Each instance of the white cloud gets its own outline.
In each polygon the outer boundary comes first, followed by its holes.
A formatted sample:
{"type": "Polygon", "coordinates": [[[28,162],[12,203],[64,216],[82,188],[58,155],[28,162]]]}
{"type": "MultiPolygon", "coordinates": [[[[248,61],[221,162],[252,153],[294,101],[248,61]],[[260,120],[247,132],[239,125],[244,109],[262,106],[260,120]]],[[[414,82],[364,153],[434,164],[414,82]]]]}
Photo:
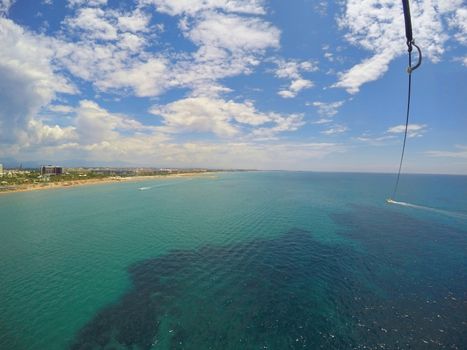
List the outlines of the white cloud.
{"type": "MultiPolygon", "coordinates": [[[[396,140],[398,134],[403,134],[405,131],[405,124],[401,124],[389,128],[383,133],[379,135],[370,135],[367,133],[365,133],[360,136],[355,138],[355,140],[377,146],[385,145],[392,140],[396,140]]],[[[410,138],[419,137],[423,136],[427,129],[427,125],[423,124],[408,124],[407,135],[410,138]]]]}
{"type": "Polygon", "coordinates": [[[123,115],[111,113],[99,106],[96,102],[88,100],[82,100],[76,110],[76,116],[73,122],[79,135],[80,144],[93,144],[105,141],[111,141],[122,137],[121,132],[132,134],[148,131],[154,132],[156,128],[149,126],[145,126],[139,122],[123,115]]]}
{"type": "Polygon", "coordinates": [[[118,138],[119,135],[115,129],[118,123],[119,119],[109,113],[104,109],[100,107],[94,101],[82,100],[76,112],[76,118],[74,122],[80,137],[80,144],[93,144],[104,141],[107,141],[118,138]]]}
{"type": "Polygon", "coordinates": [[[10,8],[14,3],[17,0],[0,0],[0,17],[7,15],[10,8]]]}
{"type": "MultiPolygon", "coordinates": [[[[423,124],[409,124],[407,128],[407,136],[411,138],[414,137],[419,137],[423,135],[426,131],[426,129],[427,125],[423,124]]],[[[405,131],[405,125],[398,125],[396,126],[390,127],[386,132],[390,134],[404,133],[405,131]]]]}
{"type": "Polygon", "coordinates": [[[171,132],[212,132],[218,136],[229,137],[239,134],[239,128],[231,124],[231,120],[234,118],[231,108],[238,109],[233,102],[226,102],[222,100],[213,100],[206,98],[200,97],[198,98],[189,98],[177,101],[161,107],[153,107],[150,112],[163,117],[165,126],[164,130],[171,132]]]}
{"type": "Polygon", "coordinates": [[[384,145],[386,141],[390,140],[395,138],[395,135],[386,135],[375,137],[370,136],[366,135],[361,136],[354,138],[358,141],[370,144],[370,145],[379,146],[384,145]]]}
{"type": "Polygon", "coordinates": [[[237,15],[208,12],[200,14],[193,19],[192,23],[183,26],[183,32],[186,37],[198,46],[198,50],[192,55],[180,60],[173,65],[172,85],[181,86],[192,88],[194,96],[215,96],[227,90],[216,81],[223,78],[250,73],[252,68],[260,63],[267,49],[273,49],[279,46],[280,31],[270,24],[257,17],[241,17],[237,15]]]}
{"type": "Polygon", "coordinates": [[[33,119],[29,121],[28,130],[28,138],[26,142],[23,142],[22,146],[37,145],[47,146],[60,144],[66,142],[77,140],[78,136],[75,131],[75,128],[71,126],[66,127],[62,127],[58,125],[51,126],[43,124],[42,122],[33,119]]]}
{"type": "Polygon", "coordinates": [[[271,127],[263,127],[253,130],[251,136],[256,140],[270,140],[277,139],[278,133],[296,131],[306,123],[303,120],[303,114],[293,114],[286,116],[282,116],[275,114],[271,114],[272,120],[275,124],[271,127]]]}
{"type": "Polygon", "coordinates": [[[347,131],[348,129],[349,128],[343,125],[334,125],[334,126],[328,129],[321,132],[322,134],[327,135],[334,135],[343,133],[347,131]]]}
{"type": "MultiPolygon", "coordinates": [[[[453,16],[450,18],[449,25],[452,28],[458,29],[458,31],[454,36],[457,41],[464,45],[467,45],[467,8],[463,7],[460,8],[457,8],[453,16]]],[[[459,3],[459,7],[462,5],[460,4],[459,3]]],[[[459,2],[462,3],[462,1],[459,2]]]]}
{"type": "Polygon", "coordinates": [[[280,90],[278,91],[278,95],[279,95],[284,98],[293,98],[297,95],[295,93],[289,90],[280,90]]]}
{"type": "Polygon", "coordinates": [[[287,61],[280,59],[275,61],[278,67],[275,72],[276,76],[280,78],[297,79],[301,78],[300,72],[313,72],[318,70],[316,62],[308,61],[301,61],[291,60],[287,61]]]}
{"type": "MultiPolygon", "coordinates": [[[[366,59],[340,75],[339,80],[334,86],[346,89],[350,93],[357,93],[363,84],[379,79],[387,70],[390,62],[399,55],[406,54],[404,31],[404,21],[400,2],[390,1],[368,0],[364,1],[356,0],[347,0],[344,13],[338,21],[340,28],[348,31],[345,37],[351,44],[359,46],[372,53],[372,57],[366,59]]],[[[464,39],[465,29],[464,12],[457,10],[453,16],[453,11],[459,8],[462,2],[457,0],[424,0],[416,2],[411,2],[411,10],[414,36],[418,45],[422,48],[425,57],[437,63],[445,50],[445,43],[450,38],[443,23],[447,18],[452,18],[450,25],[453,29],[459,29],[454,35],[461,43],[464,39]]]]}
{"type": "Polygon", "coordinates": [[[134,33],[147,31],[149,27],[149,22],[151,18],[148,14],[141,11],[141,10],[137,10],[132,13],[128,14],[123,14],[117,17],[118,25],[119,29],[124,32],[129,32],[134,33]]]}
{"type": "Polygon", "coordinates": [[[229,137],[250,134],[256,137],[269,138],[280,132],[296,130],[299,126],[303,125],[302,116],[284,116],[273,113],[262,113],[256,110],[252,102],[248,101],[241,103],[216,98],[200,97],[192,97],[173,102],[167,105],[161,106],[154,106],[150,111],[152,114],[159,115],[163,118],[165,126],[161,128],[162,131],[174,133],[187,132],[206,132],[213,133],[220,137],[229,137]],[[259,126],[263,126],[260,128],[255,128],[259,126]]]}
{"type": "Polygon", "coordinates": [[[170,84],[168,77],[170,73],[168,70],[168,63],[166,59],[154,57],[145,62],[136,62],[133,66],[126,69],[111,71],[103,80],[96,82],[97,86],[105,91],[113,89],[128,87],[133,88],[136,95],[141,97],[156,96],[160,94],[170,84]]]}
{"type": "Polygon", "coordinates": [[[318,70],[316,62],[306,61],[301,61],[292,60],[286,61],[281,59],[277,59],[273,61],[277,66],[275,73],[276,77],[284,79],[289,79],[291,81],[287,88],[280,90],[278,93],[281,97],[286,98],[291,98],[295,97],[301,90],[313,87],[314,83],[313,82],[302,77],[302,72],[312,72],[318,70]]]}
{"type": "Polygon", "coordinates": [[[346,102],[342,100],[343,101],[325,102],[319,101],[315,101],[311,103],[307,103],[306,105],[311,105],[317,108],[318,110],[319,115],[324,116],[326,121],[330,119],[328,118],[335,116],[338,112],[339,108],[346,102]]]}
{"type": "Polygon", "coordinates": [[[462,57],[457,57],[453,60],[461,62],[463,65],[467,67],[467,55],[462,57]]]}
{"type": "Polygon", "coordinates": [[[317,125],[323,124],[327,124],[333,122],[333,120],[328,118],[321,118],[317,120],[311,123],[314,124],[319,124],[317,125]]]}
{"type": "MultiPolygon", "coordinates": [[[[136,43],[130,44],[123,36],[122,41],[114,43],[113,42],[105,44],[85,41],[74,43],[58,42],[55,48],[58,63],[65,68],[76,77],[92,82],[96,88],[105,91],[108,87],[112,85],[112,77],[115,72],[123,72],[130,69],[138,63],[143,61],[138,60],[134,55],[139,55],[140,51],[145,51],[140,47],[144,44],[137,40],[136,43]]],[[[121,85],[116,84],[118,88],[121,85]]],[[[133,35],[129,32],[128,35],[133,35]]]]}
{"type": "Polygon", "coordinates": [[[261,15],[265,13],[262,0],[179,0],[175,1],[171,0],[139,0],[143,4],[153,4],[159,12],[166,13],[173,16],[178,15],[195,15],[202,11],[213,10],[221,10],[225,12],[261,15]]]}
{"type": "Polygon", "coordinates": [[[269,48],[278,48],[280,31],[270,24],[258,18],[252,17],[242,17],[235,15],[229,15],[217,13],[207,13],[201,17],[194,26],[186,35],[195,43],[201,46],[215,47],[226,49],[234,53],[240,51],[252,51],[263,50],[269,48]]]}
{"type": "Polygon", "coordinates": [[[128,32],[124,33],[121,33],[118,40],[116,44],[116,47],[121,50],[121,52],[133,53],[138,51],[142,49],[145,45],[145,38],[128,32]]]}
{"type": "Polygon", "coordinates": [[[46,108],[50,111],[58,113],[70,113],[74,111],[74,108],[70,106],[64,105],[50,105],[46,108]]]}
{"type": "Polygon", "coordinates": [[[171,85],[192,88],[192,96],[208,96],[215,97],[230,90],[218,83],[218,79],[244,74],[249,74],[252,68],[260,63],[267,49],[279,48],[280,33],[277,28],[257,17],[241,17],[237,15],[211,12],[201,12],[180,26],[186,38],[192,41],[199,48],[196,52],[177,61],[172,68],[171,85]]]}
{"type": "MultiPolygon", "coordinates": [[[[331,154],[345,152],[345,147],[335,143],[285,143],[265,142],[266,138],[271,139],[271,135],[284,131],[293,130],[301,123],[301,117],[293,115],[283,116],[272,113],[266,114],[258,112],[250,102],[239,103],[231,101],[208,101],[201,99],[199,103],[195,101],[169,106],[157,107],[157,114],[162,111],[175,128],[186,125],[202,131],[215,131],[222,130],[221,135],[227,136],[222,128],[226,126],[225,119],[241,133],[246,126],[252,132],[245,138],[240,137],[233,141],[222,142],[212,141],[196,141],[174,142],[166,134],[168,127],[145,126],[128,116],[111,113],[93,101],[83,100],[75,110],[73,125],[65,128],[57,126],[46,126],[40,123],[35,124],[35,145],[25,144],[15,148],[11,147],[0,149],[0,155],[6,154],[10,156],[18,153],[23,157],[60,160],[79,159],[97,163],[117,161],[133,165],[176,166],[187,167],[192,166],[230,168],[288,169],[315,169],[320,160],[331,154]],[[211,120],[205,120],[206,124],[218,124],[207,130],[201,123],[182,120],[186,116],[184,106],[195,113],[194,119],[208,116],[211,120]],[[203,105],[207,106],[206,110],[199,110],[203,105]],[[218,130],[219,123],[224,125],[218,130]]],[[[178,129],[173,132],[182,131],[178,129]]]]}
{"type": "Polygon", "coordinates": [[[73,112],[73,118],[70,126],[64,127],[44,125],[40,122],[32,122],[31,129],[35,131],[30,133],[31,143],[21,145],[18,150],[25,154],[37,155],[41,158],[48,157],[67,159],[80,157],[82,159],[95,159],[101,161],[113,161],[120,160],[131,164],[134,156],[141,153],[148,157],[161,145],[170,139],[160,132],[153,126],[144,125],[132,118],[122,114],[112,113],[100,106],[96,102],[88,100],[82,100],[73,112]]]}
{"type": "Polygon", "coordinates": [[[384,75],[388,69],[388,66],[391,60],[396,56],[396,52],[391,49],[387,49],[382,51],[380,54],[376,54],[373,56],[354,66],[349,70],[339,75],[339,81],[333,86],[344,88],[350,93],[353,94],[357,93],[362,85],[368,82],[377,80],[384,75]]]}
{"type": "MultiPolygon", "coordinates": [[[[38,152],[45,151],[50,147],[54,147],[58,150],[85,150],[90,151],[101,148],[105,145],[112,145],[116,146],[124,144],[134,143],[141,144],[137,140],[152,139],[160,141],[169,139],[152,126],[145,126],[138,121],[122,114],[111,113],[93,101],[83,99],[76,108],[60,105],[54,105],[47,107],[51,111],[68,114],[71,119],[68,126],[51,125],[45,124],[42,120],[31,118],[21,130],[25,133],[16,144],[19,151],[30,152],[33,148],[38,152]]],[[[69,155],[74,156],[71,152],[69,155]]]]}
{"type": "Polygon", "coordinates": [[[76,42],[57,41],[55,49],[59,64],[77,77],[92,82],[97,90],[104,91],[132,88],[138,96],[157,95],[163,91],[166,85],[166,79],[161,79],[160,72],[166,60],[155,54],[150,54],[145,50],[160,30],[159,26],[149,27],[150,15],[143,12],[139,9],[124,12],[120,11],[96,8],[77,9],[76,17],[67,17],[63,22],[66,30],[79,36],[80,40],[76,42]]]}
{"type": "Polygon", "coordinates": [[[68,0],[69,7],[70,6],[74,6],[78,7],[85,6],[102,6],[107,4],[107,0],[68,0]]]}
{"type": "Polygon", "coordinates": [[[296,92],[298,92],[303,89],[309,88],[313,86],[313,84],[310,80],[302,79],[297,79],[292,81],[289,87],[291,91],[296,92]]]}
{"type": "Polygon", "coordinates": [[[30,121],[34,119],[41,108],[51,102],[58,93],[77,93],[76,89],[57,69],[53,64],[54,54],[54,40],[28,32],[7,18],[0,18],[0,41],[2,45],[0,52],[0,138],[3,143],[20,142],[25,142],[29,131],[30,121]]]}
{"type": "Polygon", "coordinates": [[[113,17],[106,15],[106,11],[100,8],[83,8],[79,9],[76,17],[69,17],[65,22],[68,27],[72,29],[83,31],[85,36],[91,39],[110,40],[115,40],[118,38],[116,25],[115,20],[113,17]]]}
{"type": "MultiPolygon", "coordinates": [[[[116,92],[120,89],[132,92],[141,97],[155,97],[172,88],[188,88],[192,90],[191,96],[217,96],[231,90],[218,83],[219,79],[249,73],[253,67],[258,65],[266,50],[278,47],[280,33],[278,29],[258,17],[242,17],[237,15],[200,10],[189,12],[192,16],[182,28],[182,34],[197,46],[198,50],[192,53],[173,53],[145,50],[153,46],[154,37],[161,29],[159,25],[149,27],[149,15],[141,8],[125,13],[113,10],[104,11],[99,8],[77,9],[77,16],[66,19],[65,24],[72,32],[77,32],[81,39],[78,43],[63,43],[57,48],[60,61],[71,73],[94,84],[98,90],[116,92]]],[[[230,2],[225,6],[234,6],[235,2],[230,2]]]]}
{"type": "Polygon", "coordinates": [[[467,159],[467,145],[456,145],[457,150],[455,151],[441,151],[437,150],[427,151],[426,154],[433,157],[454,158],[467,159]]]}
{"type": "MultiPolygon", "coordinates": [[[[173,80],[173,72],[165,67],[170,60],[172,66],[178,61],[166,53],[154,51],[158,37],[164,29],[161,23],[151,24],[151,14],[145,9],[137,5],[134,9],[118,10],[110,8],[90,7],[79,7],[71,12],[62,23],[64,31],[60,41],[56,41],[55,47],[58,64],[75,76],[92,83],[97,91],[128,94],[133,93],[138,96],[156,96],[162,93],[169,87],[178,87],[177,84],[170,85],[173,80]],[[68,40],[71,36],[75,40],[68,40]]],[[[77,6],[89,6],[80,2],[73,3],[77,6]]],[[[178,60],[184,55],[177,55],[178,60]]]]}

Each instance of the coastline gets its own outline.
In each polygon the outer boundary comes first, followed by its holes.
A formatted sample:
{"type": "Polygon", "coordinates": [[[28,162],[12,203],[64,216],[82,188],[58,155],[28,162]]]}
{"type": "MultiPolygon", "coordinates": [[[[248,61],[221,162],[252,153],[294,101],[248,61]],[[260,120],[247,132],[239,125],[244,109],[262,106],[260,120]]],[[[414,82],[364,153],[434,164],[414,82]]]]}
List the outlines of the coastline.
{"type": "Polygon", "coordinates": [[[111,177],[99,179],[80,180],[76,180],[65,182],[55,182],[19,185],[12,189],[1,191],[0,189],[0,196],[4,194],[11,194],[15,193],[37,191],[41,190],[60,189],[72,188],[82,186],[84,186],[117,183],[140,182],[147,180],[156,179],[162,180],[163,179],[184,178],[201,177],[216,178],[217,176],[215,171],[209,172],[202,172],[182,173],[162,175],[155,175],[123,177],[111,177]]]}

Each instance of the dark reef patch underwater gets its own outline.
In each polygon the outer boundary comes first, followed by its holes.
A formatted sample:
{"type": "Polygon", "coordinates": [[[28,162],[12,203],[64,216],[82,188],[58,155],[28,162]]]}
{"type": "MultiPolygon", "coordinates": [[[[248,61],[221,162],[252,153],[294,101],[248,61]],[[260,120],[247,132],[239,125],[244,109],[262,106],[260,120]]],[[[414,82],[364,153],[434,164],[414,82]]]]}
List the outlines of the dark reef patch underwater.
{"type": "Polygon", "coordinates": [[[99,311],[78,333],[70,349],[296,349],[301,348],[318,349],[467,349],[467,263],[465,253],[458,245],[464,243],[466,233],[438,224],[423,222],[402,214],[392,213],[377,208],[353,206],[349,211],[334,215],[333,219],[347,230],[338,233],[348,240],[340,243],[324,243],[314,238],[312,233],[297,229],[272,239],[258,239],[226,246],[206,246],[193,250],[174,250],[165,255],[139,262],[128,268],[133,285],[121,299],[99,311]]]}

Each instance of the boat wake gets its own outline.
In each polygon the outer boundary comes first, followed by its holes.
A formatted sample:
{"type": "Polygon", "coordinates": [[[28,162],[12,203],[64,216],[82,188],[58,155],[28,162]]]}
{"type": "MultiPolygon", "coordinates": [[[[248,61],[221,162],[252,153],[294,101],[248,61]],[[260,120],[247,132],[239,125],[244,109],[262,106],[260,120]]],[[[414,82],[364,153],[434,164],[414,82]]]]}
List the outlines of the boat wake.
{"type": "Polygon", "coordinates": [[[138,190],[142,191],[149,190],[155,188],[159,188],[173,186],[186,182],[191,181],[191,179],[188,179],[184,180],[179,180],[175,182],[165,183],[155,185],[148,187],[139,187],[138,190]]]}
{"type": "Polygon", "coordinates": [[[389,204],[393,204],[422,210],[429,211],[449,216],[463,219],[467,219],[467,214],[451,211],[434,208],[425,206],[418,205],[400,201],[396,201],[389,198],[385,201],[389,204]]]}

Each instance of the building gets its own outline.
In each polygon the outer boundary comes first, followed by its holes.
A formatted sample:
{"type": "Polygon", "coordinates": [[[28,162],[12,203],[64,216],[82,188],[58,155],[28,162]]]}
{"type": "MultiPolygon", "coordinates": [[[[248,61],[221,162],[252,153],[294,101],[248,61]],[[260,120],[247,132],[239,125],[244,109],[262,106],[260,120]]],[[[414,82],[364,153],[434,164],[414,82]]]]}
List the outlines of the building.
{"type": "Polygon", "coordinates": [[[40,168],[40,172],[42,176],[55,175],[59,175],[63,174],[63,167],[57,166],[48,165],[44,166],[41,166],[40,168]]]}
{"type": "Polygon", "coordinates": [[[0,177],[4,176],[3,175],[3,164],[0,164],[0,177]]]}

